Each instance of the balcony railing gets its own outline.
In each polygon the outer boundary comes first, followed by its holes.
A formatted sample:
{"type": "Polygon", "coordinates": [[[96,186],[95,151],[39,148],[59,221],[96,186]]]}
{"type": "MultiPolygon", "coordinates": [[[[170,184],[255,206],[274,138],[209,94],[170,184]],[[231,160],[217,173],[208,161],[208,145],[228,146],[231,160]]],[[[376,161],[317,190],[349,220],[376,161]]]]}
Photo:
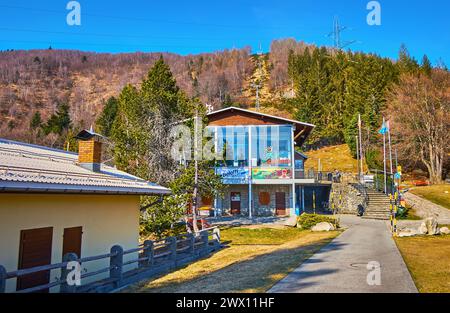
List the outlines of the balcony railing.
{"type": "Polygon", "coordinates": [[[340,179],[340,177],[337,177],[333,172],[316,171],[312,168],[305,170],[300,170],[296,169],[295,172],[295,179],[313,179],[317,182],[338,182],[340,179]]]}

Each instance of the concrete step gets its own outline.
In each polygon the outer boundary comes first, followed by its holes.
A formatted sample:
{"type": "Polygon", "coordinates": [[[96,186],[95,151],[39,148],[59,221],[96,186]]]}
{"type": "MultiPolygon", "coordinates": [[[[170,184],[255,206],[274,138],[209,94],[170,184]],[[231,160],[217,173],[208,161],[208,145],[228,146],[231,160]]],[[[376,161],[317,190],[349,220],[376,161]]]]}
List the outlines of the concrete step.
{"type": "Polygon", "coordinates": [[[390,215],[388,214],[370,214],[366,213],[362,216],[369,217],[375,217],[390,218],[390,215]]]}
{"type": "Polygon", "coordinates": [[[389,220],[389,218],[387,217],[378,217],[366,216],[361,217],[364,219],[368,219],[381,220],[389,220]]]}

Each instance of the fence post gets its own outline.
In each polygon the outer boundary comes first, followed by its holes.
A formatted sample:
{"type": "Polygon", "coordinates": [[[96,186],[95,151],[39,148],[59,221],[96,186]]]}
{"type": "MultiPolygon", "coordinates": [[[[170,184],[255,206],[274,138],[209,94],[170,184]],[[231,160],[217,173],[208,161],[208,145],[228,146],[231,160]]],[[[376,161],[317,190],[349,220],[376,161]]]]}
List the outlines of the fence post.
{"type": "Polygon", "coordinates": [[[145,240],[144,243],[144,251],[143,256],[149,259],[143,262],[144,266],[147,267],[152,266],[154,261],[154,242],[151,240],[145,240]]]}
{"type": "Polygon", "coordinates": [[[220,244],[220,229],[218,228],[214,228],[213,230],[213,234],[214,244],[215,246],[219,246],[220,244]]]}
{"type": "Polygon", "coordinates": [[[208,252],[209,246],[209,241],[208,237],[209,237],[208,231],[201,231],[200,236],[201,236],[201,240],[203,244],[203,250],[206,252],[208,252]]]}
{"type": "Polygon", "coordinates": [[[4,268],[1,264],[0,267],[0,293],[5,293],[6,287],[6,281],[7,273],[5,267],[4,268]]]}
{"type": "Polygon", "coordinates": [[[192,254],[196,253],[195,252],[195,237],[192,233],[188,233],[187,235],[187,239],[189,239],[189,248],[190,246],[189,252],[192,254]]]}
{"type": "MultiPolygon", "coordinates": [[[[60,293],[75,293],[77,285],[76,282],[72,282],[71,286],[68,283],[68,276],[74,269],[68,270],[67,265],[61,268],[61,281],[64,281],[63,282],[60,287],[60,293]]],[[[69,262],[76,261],[78,260],[78,256],[74,253],[68,253],[63,256],[63,262],[69,262]]],[[[79,274],[81,278],[81,271],[79,274]]]]}
{"type": "Polygon", "coordinates": [[[114,283],[117,288],[121,285],[123,274],[123,248],[119,245],[115,245],[111,248],[110,253],[111,253],[110,262],[110,277],[111,279],[115,279],[114,283]]]}
{"type": "Polygon", "coordinates": [[[170,253],[171,252],[170,256],[170,260],[175,261],[176,261],[177,253],[176,248],[177,250],[177,238],[175,237],[167,237],[166,240],[166,242],[169,248],[170,253]]]}

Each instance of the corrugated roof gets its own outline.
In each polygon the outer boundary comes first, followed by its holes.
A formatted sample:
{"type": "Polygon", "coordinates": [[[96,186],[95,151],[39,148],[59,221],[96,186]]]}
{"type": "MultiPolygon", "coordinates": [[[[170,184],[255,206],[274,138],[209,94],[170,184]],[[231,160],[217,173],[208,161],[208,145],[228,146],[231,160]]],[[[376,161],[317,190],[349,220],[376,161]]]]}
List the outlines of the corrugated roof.
{"type": "Polygon", "coordinates": [[[30,192],[59,192],[82,193],[123,194],[138,194],[142,195],[153,194],[164,194],[171,193],[169,189],[147,181],[102,163],[100,172],[93,172],[77,165],[78,155],[70,152],[8,140],[0,139],[0,191],[19,192],[23,191],[30,192]]]}

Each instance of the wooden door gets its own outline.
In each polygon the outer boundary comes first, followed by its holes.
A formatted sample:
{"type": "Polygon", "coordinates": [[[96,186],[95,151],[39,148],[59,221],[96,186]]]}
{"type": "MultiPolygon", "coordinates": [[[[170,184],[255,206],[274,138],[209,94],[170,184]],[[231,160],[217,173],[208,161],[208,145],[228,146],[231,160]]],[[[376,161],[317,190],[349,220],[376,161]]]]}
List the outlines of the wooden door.
{"type": "Polygon", "coordinates": [[[285,196],[285,192],[276,192],[276,202],[276,215],[282,216],[286,215],[286,207],[285,196]]]}
{"type": "Polygon", "coordinates": [[[68,253],[75,253],[80,259],[81,255],[82,231],[82,227],[81,226],[79,227],[66,228],[64,229],[63,240],[63,251],[62,256],[66,255],[68,253]]]}
{"type": "MultiPolygon", "coordinates": [[[[53,227],[43,228],[26,230],[22,230],[20,234],[19,260],[18,269],[24,269],[51,264],[52,243],[53,227]]],[[[50,271],[42,271],[22,276],[17,279],[17,290],[21,290],[37,286],[48,284],[50,277],[50,271]]],[[[48,289],[40,291],[41,292],[48,292],[48,289]]]]}
{"type": "Polygon", "coordinates": [[[231,208],[231,213],[232,215],[236,215],[240,214],[241,208],[241,194],[238,192],[231,192],[230,196],[231,208]]]}

